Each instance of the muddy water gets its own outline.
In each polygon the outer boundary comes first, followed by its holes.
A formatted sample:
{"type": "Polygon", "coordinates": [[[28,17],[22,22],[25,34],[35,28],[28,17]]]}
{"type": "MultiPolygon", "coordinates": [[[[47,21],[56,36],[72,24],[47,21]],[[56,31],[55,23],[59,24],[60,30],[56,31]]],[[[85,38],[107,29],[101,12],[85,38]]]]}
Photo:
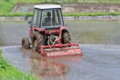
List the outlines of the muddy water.
{"type": "Polygon", "coordinates": [[[69,26],[69,30],[72,38],[72,42],[79,42],[83,53],[83,56],[71,56],[56,58],[47,58],[43,57],[36,53],[34,53],[30,50],[27,50],[21,49],[21,45],[20,47],[22,37],[24,37],[28,36],[28,24],[25,22],[0,22],[0,49],[2,49],[4,54],[3,55],[4,57],[8,59],[10,63],[17,67],[18,67],[18,69],[25,72],[34,73],[39,79],[46,80],[119,80],[120,78],[120,48],[119,44],[120,44],[119,40],[120,36],[119,28],[120,24],[119,21],[66,21],[67,25],[69,26]]]}
{"type": "Polygon", "coordinates": [[[30,50],[24,50],[19,46],[18,46],[0,47],[3,51],[3,56],[9,60],[9,62],[15,66],[19,68],[18,69],[25,72],[34,73],[37,78],[44,80],[119,80],[120,78],[120,46],[118,45],[103,45],[97,44],[99,45],[93,44],[81,44],[81,48],[83,52],[83,56],[71,56],[55,58],[49,58],[41,57],[39,54],[35,53],[34,53],[30,50]]]}
{"type": "Polygon", "coordinates": [[[120,44],[120,30],[119,32],[120,28],[120,21],[67,21],[66,23],[68,24],[70,31],[70,32],[72,39],[73,42],[76,42],[84,44],[120,44]]]}
{"type": "Polygon", "coordinates": [[[23,36],[24,37],[28,36],[28,32],[27,34],[29,28],[27,22],[0,22],[0,46],[5,46],[16,45],[20,45],[21,44],[21,40],[23,36]]]}
{"type": "MultiPolygon", "coordinates": [[[[120,43],[120,21],[65,21],[65,23],[69,26],[69,30],[72,40],[72,42],[77,42],[81,44],[110,44],[114,45],[112,44],[119,45],[120,43]]],[[[30,26],[26,23],[28,22],[0,22],[0,46],[15,45],[20,45],[21,43],[21,39],[24,37],[29,37],[28,32],[29,27],[27,26],[30,26]]]]}

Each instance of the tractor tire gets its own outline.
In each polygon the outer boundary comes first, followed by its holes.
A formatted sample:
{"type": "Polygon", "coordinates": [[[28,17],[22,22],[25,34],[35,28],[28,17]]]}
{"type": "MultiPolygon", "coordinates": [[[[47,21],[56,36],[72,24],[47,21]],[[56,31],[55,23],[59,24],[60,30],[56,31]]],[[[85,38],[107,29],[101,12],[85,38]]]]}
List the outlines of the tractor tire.
{"type": "Polygon", "coordinates": [[[33,34],[32,43],[32,50],[35,52],[40,53],[40,46],[45,44],[44,43],[44,41],[45,43],[43,35],[41,34],[37,31],[36,30],[33,34]]]}
{"type": "Polygon", "coordinates": [[[22,41],[22,48],[26,49],[30,49],[30,43],[28,38],[23,38],[22,41]]]}
{"type": "Polygon", "coordinates": [[[69,44],[71,42],[71,38],[70,37],[69,32],[65,31],[63,34],[62,39],[63,37],[63,44],[69,44]]]}

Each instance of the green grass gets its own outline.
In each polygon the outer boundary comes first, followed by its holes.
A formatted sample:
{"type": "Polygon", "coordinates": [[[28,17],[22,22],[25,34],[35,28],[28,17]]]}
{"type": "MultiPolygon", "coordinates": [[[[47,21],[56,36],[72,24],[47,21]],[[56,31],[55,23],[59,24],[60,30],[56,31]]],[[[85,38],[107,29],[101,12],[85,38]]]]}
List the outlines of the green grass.
{"type": "Polygon", "coordinates": [[[6,17],[10,16],[8,17],[19,16],[24,16],[25,14],[29,14],[27,15],[32,16],[34,14],[32,13],[20,12],[22,13],[0,13],[0,16],[4,16],[6,17]]]}
{"type": "Polygon", "coordinates": [[[0,49],[0,80],[39,80],[35,78],[32,74],[28,74],[21,72],[16,68],[12,66],[9,64],[8,63],[2,56],[2,52],[0,49]]]}

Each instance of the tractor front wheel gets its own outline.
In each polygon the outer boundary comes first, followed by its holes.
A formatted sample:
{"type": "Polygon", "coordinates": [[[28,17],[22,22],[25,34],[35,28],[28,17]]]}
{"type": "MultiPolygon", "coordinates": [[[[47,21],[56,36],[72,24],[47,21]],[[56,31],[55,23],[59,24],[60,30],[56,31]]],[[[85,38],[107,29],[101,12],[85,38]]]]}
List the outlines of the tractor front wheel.
{"type": "Polygon", "coordinates": [[[40,46],[43,45],[44,45],[44,38],[42,34],[41,34],[37,31],[35,31],[33,35],[32,42],[32,49],[35,53],[36,52],[40,53],[40,46]]]}
{"type": "Polygon", "coordinates": [[[22,41],[22,48],[26,49],[30,49],[30,43],[28,38],[23,38],[22,41]]]}

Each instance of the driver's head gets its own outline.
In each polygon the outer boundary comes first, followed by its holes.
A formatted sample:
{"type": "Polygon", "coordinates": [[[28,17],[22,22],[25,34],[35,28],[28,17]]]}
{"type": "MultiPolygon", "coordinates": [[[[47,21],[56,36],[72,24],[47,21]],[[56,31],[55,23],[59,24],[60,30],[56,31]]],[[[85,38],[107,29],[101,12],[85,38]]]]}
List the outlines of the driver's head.
{"type": "Polygon", "coordinates": [[[51,15],[50,11],[49,13],[48,11],[47,16],[49,16],[50,18],[51,15]]]}

